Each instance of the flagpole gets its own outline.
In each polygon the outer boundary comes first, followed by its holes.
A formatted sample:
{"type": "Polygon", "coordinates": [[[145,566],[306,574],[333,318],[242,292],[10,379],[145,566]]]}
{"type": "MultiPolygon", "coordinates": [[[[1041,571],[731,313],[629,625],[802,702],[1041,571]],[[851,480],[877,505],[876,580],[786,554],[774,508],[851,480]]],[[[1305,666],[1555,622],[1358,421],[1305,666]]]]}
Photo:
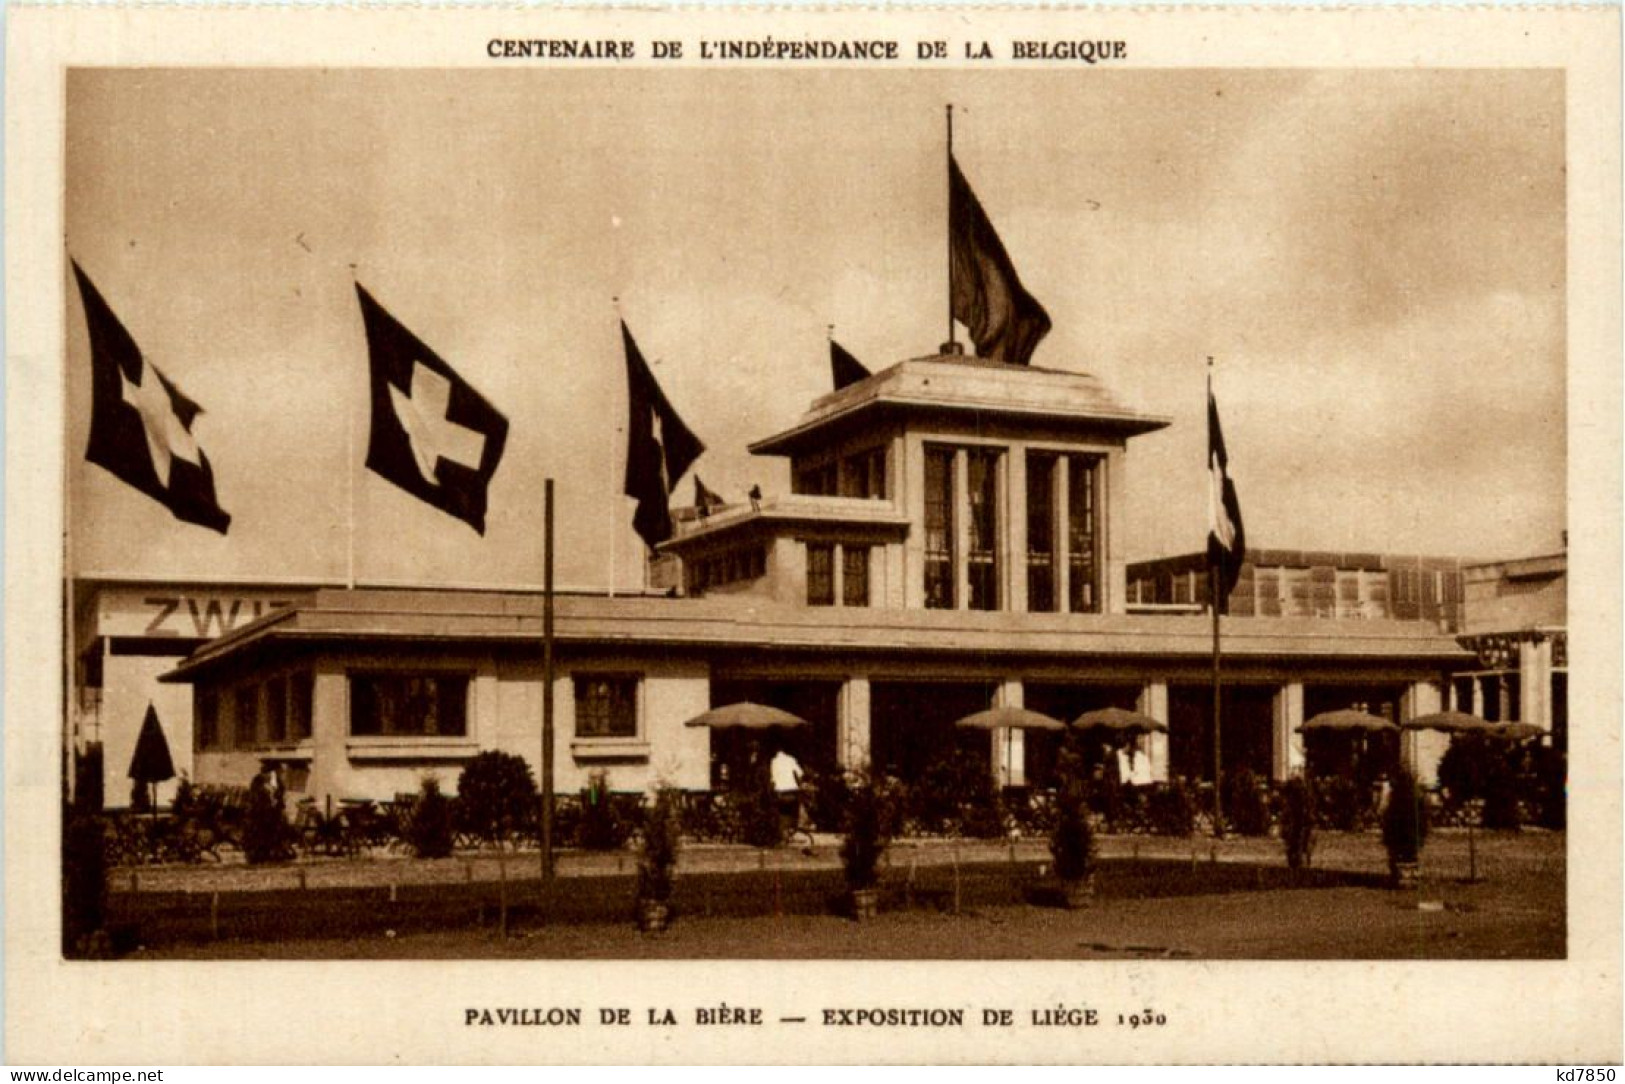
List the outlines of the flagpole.
{"type": "MultiPolygon", "coordinates": [[[[609,483],[611,496],[606,503],[609,513],[608,582],[608,597],[613,599],[615,595],[617,515],[621,501],[615,496],[619,490],[615,481],[615,448],[619,427],[608,426],[609,445],[605,463],[610,473],[609,483]]],[[[618,296],[613,296],[612,303],[618,324],[624,324],[618,296]]],[[[612,410],[611,417],[615,416],[612,410]]]]}
{"type": "MultiPolygon", "coordinates": [[[[355,517],[356,487],[355,448],[356,378],[352,375],[349,390],[345,427],[345,467],[347,516],[346,533],[346,588],[353,591],[356,587],[355,517]]],[[[355,264],[350,264],[353,287],[358,287],[355,264]]]]}
{"type": "Polygon", "coordinates": [[[554,678],[554,480],[550,477],[544,481],[544,545],[543,655],[542,788],[541,832],[541,874],[544,881],[550,881],[554,875],[553,830],[554,795],[554,678]]]}
{"type": "Polygon", "coordinates": [[[953,308],[954,280],[953,247],[952,195],[953,145],[953,106],[949,102],[946,106],[947,211],[948,300],[947,305],[948,345],[945,352],[949,354],[957,353],[956,335],[953,308]]]}
{"type": "MultiPolygon", "coordinates": [[[[1221,580],[1217,557],[1210,553],[1208,572],[1209,578],[1209,603],[1212,614],[1212,691],[1213,713],[1214,791],[1213,805],[1214,813],[1214,834],[1216,838],[1224,837],[1222,786],[1221,719],[1221,668],[1220,601],[1221,580]]],[[[1204,405],[1204,411],[1211,411],[1212,393],[1211,389],[1213,358],[1208,356],[1207,401],[1204,405]]],[[[1209,433],[1209,470],[1211,475],[1212,437],[1209,433]]]]}

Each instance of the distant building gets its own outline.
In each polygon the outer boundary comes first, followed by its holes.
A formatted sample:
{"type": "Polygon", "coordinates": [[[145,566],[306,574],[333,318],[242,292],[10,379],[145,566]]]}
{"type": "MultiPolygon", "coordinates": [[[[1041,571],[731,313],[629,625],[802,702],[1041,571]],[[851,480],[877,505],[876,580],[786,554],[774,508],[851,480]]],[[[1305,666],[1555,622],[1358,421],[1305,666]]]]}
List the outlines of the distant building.
{"type": "MultiPolygon", "coordinates": [[[[1065,719],[1108,704],[1136,708],[1168,722],[1171,732],[1140,744],[1137,777],[1211,779],[1210,622],[1199,613],[1148,612],[1164,575],[1128,576],[1118,525],[1129,441],[1168,424],[1120,404],[1094,376],[943,355],[907,360],[817,400],[796,424],[751,446],[756,454],[788,457],[793,492],[680,519],[680,534],[664,545],[657,589],[632,595],[570,594],[557,599],[555,687],[542,688],[541,600],[535,592],[321,589],[201,646],[163,679],[192,686],[192,766],[203,782],[244,784],[262,759],[282,760],[296,796],[389,797],[433,771],[451,785],[462,763],[482,749],[505,749],[539,765],[543,696],[555,701],[557,787],[568,792],[602,769],[617,789],[642,789],[658,777],[692,789],[714,785],[738,750],[735,738],[683,725],[706,709],[747,698],[796,712],[813,725],[784,737],[803,766],[872,766],[911,779],[944,751],[961,750],[1006,784],[1046,783],[1054,769],[1053,736],[956,730],[954,720],[991,705],[1023,705],[1065,719]]],[[[1440,709],[1451,675],[1474,659],[1452,636],[1456,566],[1367,561],[1256,562],[1247,580],[1255,616],[1226,624],[1223,766],[1281,779],[1304,764],[1299,724],[1310,713],[1364,703],[1398,718],[1440,709]]]]}
{"type": "Polygon", "coordinates": [[[1567,744],[1566,552],[1551,555],[1470,565],[1464,569],[1466,611],[1457,641],[1476,656],[1477,666],[1454,676],[1450,692],[1455,707],[1492,721],[1516,721],[1537,725],[1552,733],[1561,748],[1567,744]]]}

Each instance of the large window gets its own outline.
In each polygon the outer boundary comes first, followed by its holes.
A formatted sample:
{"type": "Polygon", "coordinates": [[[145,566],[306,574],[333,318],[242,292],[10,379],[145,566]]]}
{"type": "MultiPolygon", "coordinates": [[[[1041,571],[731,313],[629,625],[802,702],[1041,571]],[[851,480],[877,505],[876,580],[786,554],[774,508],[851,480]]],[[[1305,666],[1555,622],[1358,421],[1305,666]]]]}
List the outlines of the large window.
{"type": "Polygon", "coordinates": [[[828,543],[807,543],[806,548],[807,580],[807,603],[812,606],[833,606],[835,601],[834,578],[834,546],[828,543]]]}
{"type": "Polygon", "coordinates": [[[849,607],[865,607],[869,605],[869,546],[843,545],[842,550],[842,595],[843,605],[849,607]]]}
{"type": "Polygon", "coordinates": [[[967,453],[967,492],[969,504],[968,526],[969,530],[967,561],[969,590],[968,607],[975,610],[994,610],[999,608],[998,517],[997,499],[999,451],[973,450],[967,453]]]}
{"type": "Polygon", "coordinates": [[[838,490],[838,464],[833,461],[815,466],[801,466],[796,469],[792,481],[792,489],[795,494],[822,496],[835,496],[838,490]]]}
{"type": "Polygon", "coordinates": [[[638,735],[637,718],[638,677],[630,675],[576,675],[575,680],[575,735],[580,738],[634,738],[638,735]]]}
{"type": "Polygon", "coordinates": [[[274,743],[281,743],[287,741],[288,707],[288,690],[286,680],[282,678],[275,678],[266,683],[266,701],[267,741],[274,743]]]}
{"type": "Polygon", "coordinates": [[[954,489],[954,453],[950,448],[927,448],[925,452],[925,604],[927,608],[954,609],[956,604],[954,489]]]}
{"type": "Polygon", "coordinates": [[[252,746],[258,743],[258,726],[260,699],[260,687],[257,683],[237,688],[234,695],[233,746],[240,748],[252,746]]]}
{"type": "Polygon", "coordinates": [[[1098,560],[1097,473],[1098,460],[1093,457],[1074,455],[1068,457],[1068,499],[1067,520],[1068,599],[1070,612],[1097,612],[1100,608],[1100,593],[1098,560]]]}
{"type": "Polygon", "coordinates": [[[840,475],[841,496],[874,499],[886,499],[886,448],[879,447],[847,457],[841,464],[840,475]]]}
{"type": "Polygon", "coordinates": [[[195,693],[196,745],[198,749],[213,749],[219,747],[219,696],[215,689],[198,686],[195,693]]]}
{"type": "Polygon", "coordinates": [[[1028,609],[1034,612],[1052,612],[1056,609],[1055,572],[1054,485],[1057,457],[1048,453],[1029,453],[1027,457],[1027,545],[1028,609]]]}
{"type": "Polygon", "coordinates": [[[306,740],[312,736],[314,677],[310,671],[298,671],[289,677],[290,700],[289,707],[290,739],[294,741],[306,740]]]}
{"type": "Polygon", "coordinates": [[[466,736],[469,679],[465,674],[351,674],[351,735],[356,736],[466,736]]]}

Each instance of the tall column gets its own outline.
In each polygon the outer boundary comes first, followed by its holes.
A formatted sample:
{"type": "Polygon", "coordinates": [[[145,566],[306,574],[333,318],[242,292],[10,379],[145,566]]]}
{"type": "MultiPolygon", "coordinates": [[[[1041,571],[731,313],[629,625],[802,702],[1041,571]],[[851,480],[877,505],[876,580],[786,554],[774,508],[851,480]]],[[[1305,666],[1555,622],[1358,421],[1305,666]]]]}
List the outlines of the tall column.
{"type": "Polygon", "coordinates": [[[323,661],[317,665],[313,683],[311,726],[312,761],[307,793],[324,809],[329,796],[335,801],[345,796],[349,766],[346,739],[348,732],[349,695],[347,674],[340,663],[323,661]]]}
{"type": "Polygon", "coordinates": [[[1470,696],[1470,704],[1469,709],[1470,713],[1480,718],[1485,717],[1484,705],[1483,684],[1484,678],[1475,674],[1471,677],[1470,696]]]}
{"type": "Polygon", "coordinates": [[[966,449],[959,448],[954,451],[952,477],[955,593],[955,609],[962,610],[969,609],[969,569],[968,554],[970,535],[970,505],[968,491],[968,457],[966,449]]]}
{"type": "MultiPolygon", "coordinates": [[[[1448,743],[1446,736],[1435,732],[1406,731],[1401,738],[1401,757],[1417,780],[1427,787],[1436,786],[1438,764],[1448,743]]],[[[1404,721],[1439,712],[1444,699],[1440,686],[1433,682],[1417,682],[1408,687],[1402,700],[1401,712],[1404,721]]]]}
{"type": "Polygon", "coordinates": [[[1001,533],[1001,545],[1004,550],[1004,608],[1016,612],[1027,612],[1029,608],[1027,592],[1027,481],[1025,448],[1018,445],[1010,448],[1005,455],[1003,515],[1005,528],[1001,533]]]}
{"type": "MultiPolygon", "coordinates": [[[[1024,731],[1012,728],[1001,728],[991,732],[991,760],[995,781],[1002,786],[1021,786],[1025,784],[1024,761],[1024,731]]],[[[999,683],[994,696],[994,707],[1024,707],[1024,685],[1020,679],[1004,679],[999,683]]]]}
{"type": "Polygon", "coordinates": [[[1274,778],[1278,783],[1304,770],[1306,761],[1302,734],[1299,730],[1304,720],[1304,688],[1302,683],[1286,683],[1278,688],[1274,701],[1274,726],[1272,767],[1274,778]]]}
{"type": "MultiPolygon", "coordinates": [[[[1169,777],[1169,735],[1164,732],[1151,734],[1143,741],[1141,746],[1149,760],[1150,777],[1153,782],[1166,783],[1169,777]]],[[[1139,711],[1167,725],[1169,703],[1167,683],[1158,681],[1147,683],[1142,689],[1139,700],[1139,711]]]]}
{"type": "Polygon", "coordinates": [[[871,746],[870,684],[867,676],[851,676],[842,684],[837,701],[837,753],[840,766],[849,771],[866,769],[870,766],[871,746]]]}
{"type": "Polygon", "coordinates": [[[1523,642],[1519,647],[1520,674],[1519,707],[1519,721],[1539,726],[1549,732],[1552,727],[1551,696],[1551,655],[1552,645],[1549,640],[1523,642]]]}
{"type": "Polygon", "coordinates": [[[1068,613],[1070,601],[1070,563],[1068,556],[1070,509],[1070,456],[1058,455],[1053,476],[1052,516],[1054,527],[1054,541],[1052,552],[1054,590],[1056,601],[1056,612],[1068,613]]]}

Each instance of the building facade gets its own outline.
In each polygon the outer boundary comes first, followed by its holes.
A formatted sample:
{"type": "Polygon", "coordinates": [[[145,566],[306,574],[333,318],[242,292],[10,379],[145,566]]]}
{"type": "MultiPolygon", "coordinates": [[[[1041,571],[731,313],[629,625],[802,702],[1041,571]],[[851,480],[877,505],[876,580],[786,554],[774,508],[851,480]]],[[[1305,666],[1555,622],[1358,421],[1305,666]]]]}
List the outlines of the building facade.
{"type": "MultiPolygon", "coordinates": [[[[392,797],[432,772],[451,786],[462,763],[484,749],[505,749],[540,765],[543,696],[554,698],[556,786],[566,792],[604,771],[615,789],[641,790],[659,778],[693,790],[719,784],[731,757],[730,736],[684,726],[707,708],[747,699],[786,708],[813,724],[783,738],[804,763],[875,768],[910,779],[949,750],[980,759],[1001,783],[1043,785],[1054,769],[1055,739],[1045,735],[959,731],[954,720],[992,705],[1023,705],[1063,718],[1108,705],[1137,708],[1169,723],[1170,733],[1143,740],[1134,764],[1140,780],[1212,778],[1211,621],[1188,607],[1146,604],[1131,586],[1117,528],[1118,497],[1127,489],[1129,441],[1168,424],[1122,405],[1092,376],[943,355],[908,360],[817,400],[794,426],[751,445],[753,453],[789,458],[791,493],[681,518],[680,534],[661,548],[677,589],[657,597],[572,593],[557,597],[554,687],[543,688],[541,600],[534,592],[323,589],[201,646],[164,678],[192,690],[194,774],[203,782],[244,784],[266,760],[282,764],[291,791],[312,797],[392,797]]],[[[1391,605],[1387,608],[1319,617],[1294,610],[1224,621],[1223,767],[1280,779],[1302,768],[1301,720],[1318,711],[1364,703],[1403,718],[1441,708],[1453,674],[1473,659],[1437,620],[1391,605]]],[[[1356,577],[1356,597],[1375,602],[1375,587],[1356,577]]]]}

